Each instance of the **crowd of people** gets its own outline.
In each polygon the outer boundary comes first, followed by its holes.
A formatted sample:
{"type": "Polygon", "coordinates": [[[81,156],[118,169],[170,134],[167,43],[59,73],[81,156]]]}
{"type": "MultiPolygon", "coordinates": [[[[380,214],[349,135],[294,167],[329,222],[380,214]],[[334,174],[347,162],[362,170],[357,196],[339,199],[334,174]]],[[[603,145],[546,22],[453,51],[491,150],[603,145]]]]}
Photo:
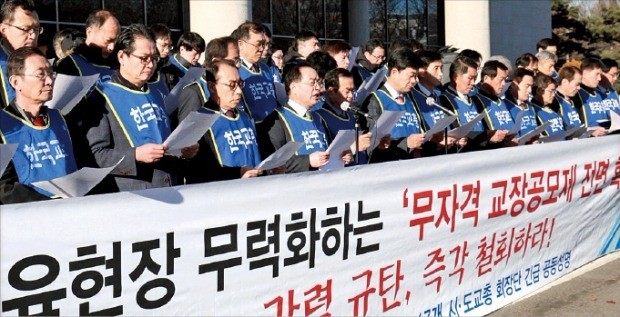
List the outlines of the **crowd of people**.
{"type": "MultiPolygon", "coordinates": [[[[491,58],[484,63],[481,55],[473,49],[463,49],[449,66],[449,80],[443,81],[444,56],[437,51],[425,50],[418,42],[400,39],[387,45],[376,39],[369,40],[352,59],[350,44],[342,40],[331,40],[321,45],[319,37],[311,31],[299,31],[289,49],[271,44],[271,33],[264,25],[247,21],[229,35],[207,41],[195,32],[183,33],[174,47],[169,27],[160,23],[150,27],[133,23],[123,29],[113,13],[103,10],[92,12],[86,20],[85,32],[69,29],[58,32],[54,38],[54,48],[58,58],[52,65],[37,47],[38,36],[43,32],[35,7],[30,0],[6,0],[2,6],[0,65],[0,143],[18,144],[18,149],[0,180],[0,204],[53,199],[53,195],[31,184],[69,174],[83,167],[109,167],[118,164],[89,194],[105,193],[318,170],[336,155],[347,166],[517,146],[522,136],[548,122],[543,137],[565,133],[565,139],[605,136],[613,112],[620,113],[618,94],[613,86],[618,76],[617,61],[592,57],[556,66],[558,43],[544,38],[537,45],[535,54],[523,53],[513,64],[501,56],[491,58]],[[67,115],[45,106],[54,94],[64,94],[53,90],[56,73],[74,76],[100,76],[94,87],[67,115]],[[173,155],[163,142],[179,124],[195,111],[214,114],[219,117],[197,144],[184,148],[179,155],[173,155]],[[283,166],[270,170],[255,169],[259,162],[292,140],[303,144],[283,166]],[[485,115],[466,136],[456,138],[442,131],[426,138],[425,133],[446,116],[456,116],[449,129],[464,125],[480,115],[485,115]],[[176,109],[169,114],[164,99],[192,67],[204,67],[204,75],[182,88],[176,109]],[[359,130],[351,148],[341,153],[330,153],[329,146],[340,130],[359,130]],[[372,135],[379,118],[385,111],[404,111],[388,135],[372,135]],[[363,100],[356,94],[357,89],[380,71],[382,83],[363,100]],[[278,98],[276,85],[283,85],[288,101],[278,98]],[[580,126],[587,127],[587,132],[571,135],[565,132],[580,126]],[[516,121],[522,125],[513,132],[516,121]]],[[[539,142],[537,136],[527,143],[539,142]]]]}

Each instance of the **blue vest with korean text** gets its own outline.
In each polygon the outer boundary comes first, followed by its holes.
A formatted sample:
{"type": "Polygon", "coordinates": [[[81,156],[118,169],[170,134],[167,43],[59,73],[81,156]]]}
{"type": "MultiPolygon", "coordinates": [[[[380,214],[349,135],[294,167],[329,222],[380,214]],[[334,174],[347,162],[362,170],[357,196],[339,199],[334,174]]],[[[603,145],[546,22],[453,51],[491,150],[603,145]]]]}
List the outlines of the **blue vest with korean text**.
{"type": "Polygon", "coordinates": [[[385,91],[381,90],[378,90],[372,93],[378,100],[383,111],[405,111],[405,113],[398,121],[392,129],[390,133],[392,139],[404,138],[412,134],[422,133],[422,130],[420,126],[420,118],[414,107],[413,103],[409,97],[405,93],[404,98],[404,103],[400,104],[385,91]]]}
{"type": "Polygon", "coordinates": [[[320,121],[319,116],[311,112],[307,114],[313,118],[300,117],[297,113],[287,107],[281,107],[276,110],[286,129],[288,135],[292,141],[304,143],[297,152],[298,155],[307,155],[319,151],[326,151],[328,147],[328,144],[325,131],[320,121]]]}
{"type": "Polygon", "coordinates": [[[582,125],[582,122],[580,118],[578,110],[575,107],[573,103],[570,99],[566,99],[556,93],[555,97],[559,105],[559,111],[563,119],[566,129],[570,129],[582,125]]]}
{"type": "Polygon", "coordinates": [[[199,111],[214,114],[219,114],[220,116],[210,129],[213,144],[215,145],[216,155],[221,166],[236,167],[249,166],[254,167],[258,165],[261,160],[256,139],[256,134],[253,122],[245,112],[239,111],[236,118],[230,118],[216,111],[202,107],[199,111]]]}
{"type": "Polygon", "coordinates": [[[495,101],[479,93],[477,96],[484,106],[485,112],[491,126],[489,128],[492,130],[509,130],[513,128],[514,122],[510,113],[503,99],[499,99],[499,101],[495,101]]]}
{"type": "Polygon", "coordinates": [[[165,139],[170,135],[171,130],[169,117],[167,115],[163,96],[160,93],[149,88],[146,92],[131,90],[121,85],[109,82],[105,82],[96,87],[103,94],[115,117],[121,126],[126,137],[132,147],[136,147],[148,143],[162,144],[165,139]]]}
{"type": "Polygon", "coordinates": [[[580,112],[582,119],[587,127],[599,126],[599,121],[607,121],[608,117],[607,110],[603,102],[601,94],[594,89],[594,94],[591,94],[582,88],[581,88],[578,95],[582,102],[582,107],[580,112]]]}
{"type": "MultiPolygon", "coordinates": [[[[458,115],[458,121],[461,126],[467,123],[476,118],[479,114],[474,103],[471,97],[468,102],[461,99],[456,95],[451,92],[450,90],[446,89],[443,94],[447,99],[450,103],[458,115]]],[[[481,120],[474,127],[471,131],[479,132],[486,131],[481,120]]]]}
{"type": "Polygon", "coordinates": [[[183,66],[181,62],[179,61],[177,57],[181,57],[177,54],[173,54],[171,58],[169,58],[170,63],[176,67],[180,70],[181,70],[183,74],[186,74],[188,70],[189,69],[184,66],[183,66]]]}
{"type": "Polygon", "coordinates": [[[9,55],[5,50],[4,46],[0,46],[0,69],[1,67],[0,76],[0,85],[1,85],[0,89],[3,89],[3,95],[5,99],[1,101],[0,108],[4,106],[8,106],[11,101],[15,98],[15,93],[14,88],[10,85],[9,80],[7,69],[7,63],[9,55]]]}
{"type": "Polygon", "coordinates": [[[258,74],[253,72],[244,65],[240,66],[239,71],[240,78],[245,81],[245,85],[243,89],[243,99],[246,109],[253,119],[258,123],[262,122],[278,105],[275,93],[275,88],[269,71],[267,67],[264,63],[259,63],[260,67],[258,74]]]}
{"type": "MultiPolygon", "coordinates": [[[[439,120],[443,119],[446,115],[443,110],[437,107],[432,105],[428,105],[427,100],[428,96],[423,93],[416,85],[411,93],[417,109],[423,120],[424,125],[427,130],[433,127],[439,120]]],[[[436,89],[432,92],[437,96],[441,93],[436,89]]],[[[435,102],[438,103],[438,99],[434,98],[435,102]]]]}
{"type": "Polygon", "coordinates": [[[524,111],[519,132],[518,131],[517,136],[523,135],[533,130],[538,126],[538,122],[535,110],[532,105],[527,102],[525,104],[525,109],[521,109],[518,105],[507,99],[505,99],[506,106],[510,113],[514,121],[522,110],[524,111]]]}
{"type": "Polygon", "coordinates": [[[274,65],[269,65],[269,71],[271,75],[271,78],[273,82],[283,83],[282,81],[282,77],[280,73],[280,70],[274,65]]]}
{"type": "MultiPolygon", "coordinates": [[[[6,144],[18,144],[18,148],[15,153],[12,160],[20,183],[27,185],[39,181],[49,180],[69,174],[77,170],[72,144],[65,121],[58,111],[53,109],[48,109],[48,124],[42,127],[38,127],[3,110],[0,110],[0,135],[6,144]]],[[[51,197],[53,194],[33,186],[35,190],[44,195],[51,197]]]]}
{"type": "Polygon", "coordinates": [[[168,95],[169,91],[167,86],[164,80],[164,76],[163,76],[158,72],[157,71],[155,80],[151,82],[148,82],[150,89],[157,89],[164,97],[168,95]]]}
{"type": "Polygon", "coordinates": [[[536,105],[534,105],[540,125],[548,121],[552,124],[546,128],[543,134],[545,134],[549,136],[564,132],[565,131],[564,122],[560,114],[557,113],[547,107],[542,108],[536,105]]]}
{"type": "Polygon", "coordinates": [[[99,82],[105,82],[110,80],[113,73],[113,71],[110,67],[106,66],[93,64],[87,60],[79,54],[73,53],[67,57],[73,61],[77,68],[80,76],[88,76],[96,74],[99,74],[99,82]]]}
{"type": "Polygon", "coordinates": [[[603,103],[608,112],[608,116],[610,119],[610,113],[613,112],[620,115],[620,99],[617,91],[613,88],[609,88],[609,90],[599,86],[603,101],[603,103]]]}
{"type": "MultiPolygon", "coordinates": [[[[315,112],[320,118],[320,120],[324,123],[323,126],[327,127],[328,140],[333,141],[337,135],[340,130],[355,130],[355,118],[354,114],[348,111],[345,112],[346,118],[343,118],[335,114],[331,111],[324,108],[330,106],[326,104],[323,107],[315,112]]],[[[359,164],[367,164],[367,156],[366,151],[362,151],[358,158],[359,164]]]]}

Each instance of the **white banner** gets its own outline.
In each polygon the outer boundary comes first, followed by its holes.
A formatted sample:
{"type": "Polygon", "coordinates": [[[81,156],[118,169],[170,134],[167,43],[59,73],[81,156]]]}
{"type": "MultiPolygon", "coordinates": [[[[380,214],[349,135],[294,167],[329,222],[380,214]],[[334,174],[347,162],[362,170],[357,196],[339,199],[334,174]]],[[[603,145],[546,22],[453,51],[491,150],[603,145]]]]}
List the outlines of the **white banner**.
{"type": "Polygon", "coordinates": [[[94,313],[136,315],[390,315],[427,316],[484,315],[530,293],[619,246],[620,215],[620,136],[605,137],[427,158],[348,168],[336,171],[287,175],[5,206],[0,210],[1,264],[0,290],[3,315],[85,315],[94,313]]]}

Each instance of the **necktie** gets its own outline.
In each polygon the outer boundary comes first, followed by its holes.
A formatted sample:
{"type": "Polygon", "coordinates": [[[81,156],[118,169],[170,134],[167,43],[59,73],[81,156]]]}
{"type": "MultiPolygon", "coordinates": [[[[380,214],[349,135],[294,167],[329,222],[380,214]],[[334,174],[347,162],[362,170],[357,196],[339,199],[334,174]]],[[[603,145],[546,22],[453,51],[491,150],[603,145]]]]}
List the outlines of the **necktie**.
{"type": "Polygon", "coordinates": [[[400,96],[396,97],[396,101],[399,103],[403,103],[404,101],[404,96],[402,95],[398,95],[400,96]]]}
{"type": "Polygon", "coordinates": [[[40,126],[38,127],[45,126],[45,122],[42,116],[36,116],[38,117],[34,118],[33,123],[34,126],[40,126]]]}
{"type": "Polygon", "coordinates": [[[251,67],[251,71],[255,73],[258,73],[259,69],[258,71],[258,68],[256,64],[253,64],[251,67]]]}

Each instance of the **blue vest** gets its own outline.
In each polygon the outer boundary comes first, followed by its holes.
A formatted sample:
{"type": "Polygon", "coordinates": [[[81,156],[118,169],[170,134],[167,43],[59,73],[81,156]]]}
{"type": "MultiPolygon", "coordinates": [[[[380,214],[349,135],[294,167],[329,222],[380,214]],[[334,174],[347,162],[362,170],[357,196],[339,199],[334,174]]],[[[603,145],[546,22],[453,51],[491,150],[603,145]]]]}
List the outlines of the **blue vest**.
{"type": "Polygon", "coordinates": [[[281,107],[276,110],[286,129],[286,132],[291,141],[302,142],[303,144],[296,153],[299,155],[307,155],[319,151],[326,151],[328,147],[328,144],[325,131],[320,121],[319,116],[311,112],[308,112],[312,119],[301,117],[295,112],[287,107],[281,107]]]}
{"type": "Polygon", "coordinates": [[[563,119],[566,129],[570,129],[582,125],[582,122],[580,118],[579,113],[570,99],[566,99],[556,93],[555,99],[557,100],[559,107],[559,111],[563,119]]]}
{"type": "Polygon", "coordinates": [[[181,57],[177,54],[173,54],[171,58],[169,58],[170,63],[176,67],[180,70],[181,70],[183,74],[186,74],[188,70],[188,68],[182,65],[182,64],[177,58],[177,57],[181,57]]]}
{"type": "Polygon", "coordinates": [[[561,116],[557,113],[547,107],[542,108],[537,105],[534,105],[537,115],[540,124],[544,124],[545,122],[549,122],[552,124],[545,129],[544,134],[549,136],[564,132],[565,131],[564,122],[561,116]]]}
{"type": "Polygon", "coordinates": [[[253,122],[245,112],[239,111],[236,118],[230,118],[214,110],[203,107],[198,111],[213,114],[219,114],[220,116],[209,130],[212,144],[214,144],[218,161],[221,166],[236,167],[249,166],[254,167],[258,165],[261,161],[256,138],[256,134],[253,122]]]}
{"type": "Polygon", "coordinates": [[[168,95],[169,91],[167,86],[164,80],[164,76],[163,76],[158,72],[157,71],[156,76],[156,77],[154,81],[148,83],[150,89],[157,89],[164,97],[168,95]]]}
{"type": "Polygon", "coordinates": [[[0,46],[0,85],[1,85],[0,89],[3,89],[3,94],[5,99],[0,103],[0,109],[9,105],[9,104],[15,97],[15,93],[14,88],[10,85],[9,80],[7,69],[7,63],[9,55],[5,50],[4,46],[0,46]]]}
{"type": "Polygon", "coordinates": [[[201,76],[198,80],[190,83],[185,86],[184,88],[189,86],[192,85],[197,85],[200,91],[200,96],[203,104],[207,102],[210,96],[210,92],[208,88],[206,80],[201,76]]]}
{"type": "Polygon", "coordinates": [[[582,119],[587,127],[599,126],[599,120],[606,121],[608,120],[607,110],[603,102],[601,94],[595,90],[593,95],[589,94],[585,89],[581,88],[578,94],[578,98],[580,98],[582,102],[581,113],[582,119]]]}
{"type": "Polygon", "coordinates": [[[404,98],[404,103],[400,104],[385,91],[381,90],[378,90],[372,93],[378,100],[381,107],[382,111],[405,111],[405,113],[398,121],[392,129],[390,133],[392,139],[397,139],[407,137],[412,134],[422,133],[422,129],[420,125],[420,118],[414,107],[413,103],[409,97],[405,93],[404,98]]]}
{"type": "MultiPolygon", "coordinates": [[[[422,92],[417,85],[416,85],[412,91],[413,100],[417,109],[423,120],[424,125],[426,130],[432,128],[439,120],[443,119],[446,115],[443,110],[437,107],[428,104],[426,99],[429,97],[422,92]]],[[[441,93],[436,89],[432,92],[437,96],[441,93]]],[[[435,102],[439,102],[435,98],[435,102]]]]}
{"type": "Polygon", "coordinates": [[[525,109],[521,109],[518,105],[512,102],[511,100],[505,99],[506,105],[514,121],[520,112],[524,111],[519,132],[518,131],[517,136],[521,136],[533,130],[538,126],[536,112],[532,105],[525,101],[525,109]]]}
{"type": "MultiPolygon", "coordinates": [[[[25,120],[18,118],[4,110],[0,110],[0,136],[6,144],[13,143],[18,144],[18,148],[12,159],[18,176],[19,182],[26,185],[39,181],[49,180],[69,174],[77,170],[72,144],[65,121],[58,111],[54,109],[48,109],[48,125],[43,127],[36,127],[25,120]]],[[[51,198],[53,194],[33,186],[36,191],[51,198]]]]}
{"type": "Polygon", "coordinates": [[[244,65],[240,66],[239,71],[240,78],[245,81],[245,85],[243,89],[243,102],[246,109],[253,119],[258,123],[262,122],[278,105],[275,93],[275,89],[271,75],[267,67],[264,63],[259,63],[260,67],[258,74],[253,72],[244,65]]]}
{"type": "MultiPolygon", "coordinates": [[[[327,127],[328,138],[330,142],[334,140],[340,130],[355,130],[355,118],[353,113],[349,112],[345,112],[346,119],[339,116],[335,114],[332,111],[324,109],[330,105],[325,104],[323,107],[315,112],[320,118],[323,123],[323,127],[327,127]]],[[[369,161],[366,152],[367,151],[360,151],[358,158],[359,164],[365,164],[369,161]]]]}
{"type": "MultiPolygon", "coordinates": [[[[446,89],[442,95],[445,96],[452,106],[453,109],[457,112],[458,116],[458,121],[461,126],[467,123],[476,118],[479,114],[472,99],[467,102],[462,100],[448,89],[446,89]]],[[[474,127],[471,131],[480,132],[485,131],[485,128],[481,120],[474,127]]]]}
{"type": "Polygon", "coordinates": [[[105,82],[96,87],[104,96],[114,115],[123,130],[125,136],[129,142],[131,147],[136,147],[148,143],[162,144],[165,139],[170,135],[171,130],[169,118],[167,114],[163,96],[150,88],[145,92],[131,90],[118,84],[109,82],[105,82]]]}
{"type": "MultiPolygon", "coordinates": [[[[365,68],[360,65],[357,65],[353,67],[351,72],[353,73],[357,72],[362,80],[362,82],[366,80],[368,78],[374,75],[373,74],[365,68]]],[[[355,87],[358,88],[360,87],[355,87]]]]}
{"type": "Polygon", "coordinates": [[[327,100],[328,96],[327,97],[327,92],[324,92],[321,96],[321,98],[317,101],[318,102],[309,109],[314,112],[315,112],[319,110],[320,109],[322,109],[325,103],[325,100],[327,100]]]}
{"type": "Polygon", "coordinates": [[[599,86],[603,101],[603,103],[608,112],[608,116],[610,119],[611,112],[615,112],[615,113],[620,115],[620,99],[617,91],[613,87],[608,90],[604,88],[599,86]]]}
{"type": "Polygon", "coordinates": [[[99,82],[105,82],[110,80],[113,73],[113,71],[110,67],[106,66],[93,64],[87,60],[79,54],[74,53],[66,57],[71,59],[74,63],[79,72],[79,76],[88,76],[96,74],[99,74],[99,82]]]}
{"type": "Polygon", "coordinates": [[[283,83],[280,71],[275,65],[269,65],[269,71],[271,74],[271,78],[273,82],[283,83]]]}
{"type": "Polygon", "coordinates": [[[500,98],[499,101],[495,101],[479,93],[476,97],[483,103],[486,116],[490,125],[489,130],[509,130],[513,128],[514,122],[510,113],[505,104],[504,100],[500,98]]]}

